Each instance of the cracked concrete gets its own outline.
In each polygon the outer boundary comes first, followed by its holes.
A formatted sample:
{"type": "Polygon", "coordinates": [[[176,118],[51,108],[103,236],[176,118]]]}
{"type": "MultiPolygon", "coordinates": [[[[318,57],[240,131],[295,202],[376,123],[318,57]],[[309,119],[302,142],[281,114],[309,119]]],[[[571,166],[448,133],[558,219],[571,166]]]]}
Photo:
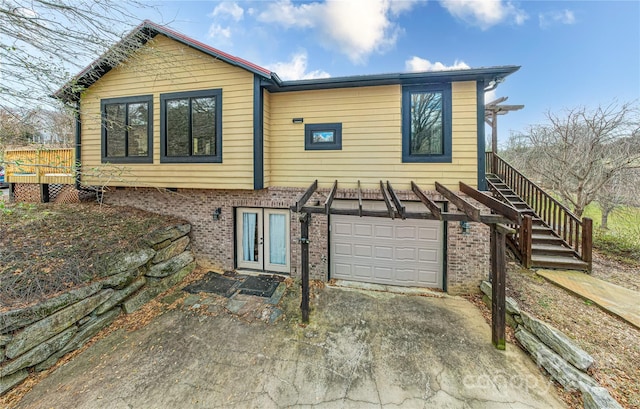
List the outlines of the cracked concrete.
{"type": "Polygon", "coordinates": [[[495,350],[490,343],[490,329],[474,306],[462,299],[450,297],[434,298],[331,288],[319,289],[309,327],[297,325],[297,296],[289,294],[284,299],[285,318],[271,325],[260,322],[246,323],[229,314],[212,317],[185,310],[168,311],[140,330],[129,333],[118,331],[98,342],[79,356],[47,377],[23,398],[18,408],[229,408],[345,408],[563,408],[551,384],[521,350],[509,344],[506,351],[495,350]]]}

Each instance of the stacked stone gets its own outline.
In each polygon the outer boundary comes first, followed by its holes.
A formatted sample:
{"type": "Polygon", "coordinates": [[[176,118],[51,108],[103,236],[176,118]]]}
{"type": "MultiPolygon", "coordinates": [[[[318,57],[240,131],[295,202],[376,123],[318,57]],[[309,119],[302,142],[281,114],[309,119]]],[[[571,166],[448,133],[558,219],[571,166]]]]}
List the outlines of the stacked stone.
{"type": "Polygon", "coordinates": [[[159,294],[183,280],[196,267],[188,235],[191,229],[190,224],[182,224],[155,231],[144,238],[142,247],[137,251],[121,254],[116,254],[101,261],[99,269],[102,273],[100,279],[87,286],[75,289],[30,307],[11,310],[0,313],[0,396],[22,382],[28,375],[29,370],[42,371],[51,367],[64,355],[83,346],[98,332],[112,323],[121,312],[132,313],[159,294]]]}
{"type": "MultiPolygon", "coordinates": [[[[578,390],[583,394],[584,409],[623,409],[617,401],[586,372],[593,365],[594,359],[586,352],[575,344],[572,340],[559,330],[521,310],[514,299],[506,296],[506,323],[516,329],[515,336],[537,364],[542,367],[558,382],[569,391],[578,390]]],[[[483,300],[491,307],[492,286],[490,282],[484,281],[481,284],[481,289],[484,294],[483,300]]]]}

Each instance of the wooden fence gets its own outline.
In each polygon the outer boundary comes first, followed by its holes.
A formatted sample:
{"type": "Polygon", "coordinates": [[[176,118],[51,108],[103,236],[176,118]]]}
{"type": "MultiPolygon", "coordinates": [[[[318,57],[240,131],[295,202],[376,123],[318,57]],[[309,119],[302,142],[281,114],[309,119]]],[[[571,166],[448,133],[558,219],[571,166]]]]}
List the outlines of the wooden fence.
{"type": "Polygon", "coordinates": [[[75,157],[73,148],[57,148],[55,149],[21,149],[7,150],[4,155],[5,177],[6,182],[11,183],[56,184],[75,184],[75,157]]]}

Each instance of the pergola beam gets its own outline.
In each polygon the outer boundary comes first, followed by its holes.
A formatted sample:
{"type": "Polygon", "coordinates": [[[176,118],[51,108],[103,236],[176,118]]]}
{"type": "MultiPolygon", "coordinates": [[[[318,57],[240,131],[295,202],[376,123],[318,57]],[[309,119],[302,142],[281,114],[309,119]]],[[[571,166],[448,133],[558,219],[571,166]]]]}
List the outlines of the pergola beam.
{"type": "Polygon", "coordinates": [[[387,188],[391,197],[392,200],[400,216],[403,220],[406,218],[405,215],[406,210],[405,206],[404,206],[389,182],[388,180],[387,183],[387,188]]]}
{"type": "MultiPolygon", "coordinates": [[[[439,217],[430,212],[405,212],[405,219],[435,220],[452,221],[474,221],[467,215],[463,213],[441,212],[439,217]]],[[[363,210],[360,213],[359,209],[337,208],[330,208],[330,215],[347,215],[365,217],[370,217],[391,218],[387,210],[363,210]]],[[[513,223],[511,220],[501,215],[491,214],[480,214],[480,222],[487,224],[499,223],[508,224],[513,223]]],[[[315,214],[326,214],[324,206],[304,206],[300,211],[304,213],[315,214]]],[[[400,214],[396,212],[395,216],[400,218],[400,214]]]]}
{"type": "Polygon", "coordinates": [[[384,185],[382,181],[380,181],[380,190],[384,200],[386,206],[388,210],[389,218],[394,219],[395,217],[395,212],[390,200],[389,196],[385,189],[384,185]]]}
{"type": "Polygon", "coordinates": [[[325,212],[328,216],[330,213],[330,209],[334,199],[337,191],[338,182],[339,181],[335,180],[334,184],[327,198],[324,203],[325,211],[325,212]]]}
{"type": "Polygon", "coordinates": [[[363,206],[362,197],[362,192],[361,187],[360,180],[358,180],[357,185],[358,206],[359,214],[358,212],[359,217],[362,217],[363,206]]]}
{"type": "Polygon", "coordinates": [[[521,216],[517,209],[507,204],[485,194],[469,186],[462,182],[459,182],[460,191],[471,197],[489,208],[505,216],[511,220],[519,224],[521,216]]]}
{"type": "Polygon", "coordinates": [[[435,186],[437,191],[442,194],[445,198],[453,203],[458,209],[462,211],[470,217],[472,221],[481,222],[480,215],[480,209],[476,207],[459,196],[438,182],[435,182],[435,186]]]}
{"type": "Polygon", "coordinates": [[[411,188],[414,193],[420,200],[431,212],[435,217],[436,219],[441,220],[442,218],[441,213],[441,209],[437,205],[437,204],[427,197],[415,182],[411,181],[411,188]]]}
{"type": "Polygon", "coordinates": [[[298,213],[317,189],[318,185],[318,180],[316,179],[303,194],[302,194],[293,207],[297,213],[298,213]]]}

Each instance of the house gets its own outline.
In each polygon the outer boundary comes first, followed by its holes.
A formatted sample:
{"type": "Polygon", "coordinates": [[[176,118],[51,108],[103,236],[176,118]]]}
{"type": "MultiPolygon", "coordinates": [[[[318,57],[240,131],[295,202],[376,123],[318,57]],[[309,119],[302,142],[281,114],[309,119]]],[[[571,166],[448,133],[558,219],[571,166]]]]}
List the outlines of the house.
{"type": "MultiPolygon", "coordinates": [[[[54,96],[77,107],[76,158],[82,165],[81,184],[109,186],[104,201],[182,217],[192,223],[193,246],[201,264],[223,270],[244,269],[299,275],[301,263],[299,245],[300,223],[291,208],[314,180],[319,184],[310,202],[323,202],[337,179],[342,191],[333,204],[343,209],[385,210],[381,197],[381,180],[411,209],[426,209],[411,190],[413,181],[429,199],[443,207],[448,205],[435,183],[459,192],[459,181],[484,191],[485,179],[484,93],[520,68],[509,66],[434,72],[385,74],[291,81],[282,81],[277,74],[146,20],[118,45],[75,77],[54,96]],[[124,48],[126,55],[116,56],[124,48]]],[[[311,277],[319,279],[343,279],[384,284],[438,288],[453,293],[477,292],[479,282],[489,274],[489,227],[475,222],[389,218],[319,213],[312,220],[309,234],[311,277]]]]}

